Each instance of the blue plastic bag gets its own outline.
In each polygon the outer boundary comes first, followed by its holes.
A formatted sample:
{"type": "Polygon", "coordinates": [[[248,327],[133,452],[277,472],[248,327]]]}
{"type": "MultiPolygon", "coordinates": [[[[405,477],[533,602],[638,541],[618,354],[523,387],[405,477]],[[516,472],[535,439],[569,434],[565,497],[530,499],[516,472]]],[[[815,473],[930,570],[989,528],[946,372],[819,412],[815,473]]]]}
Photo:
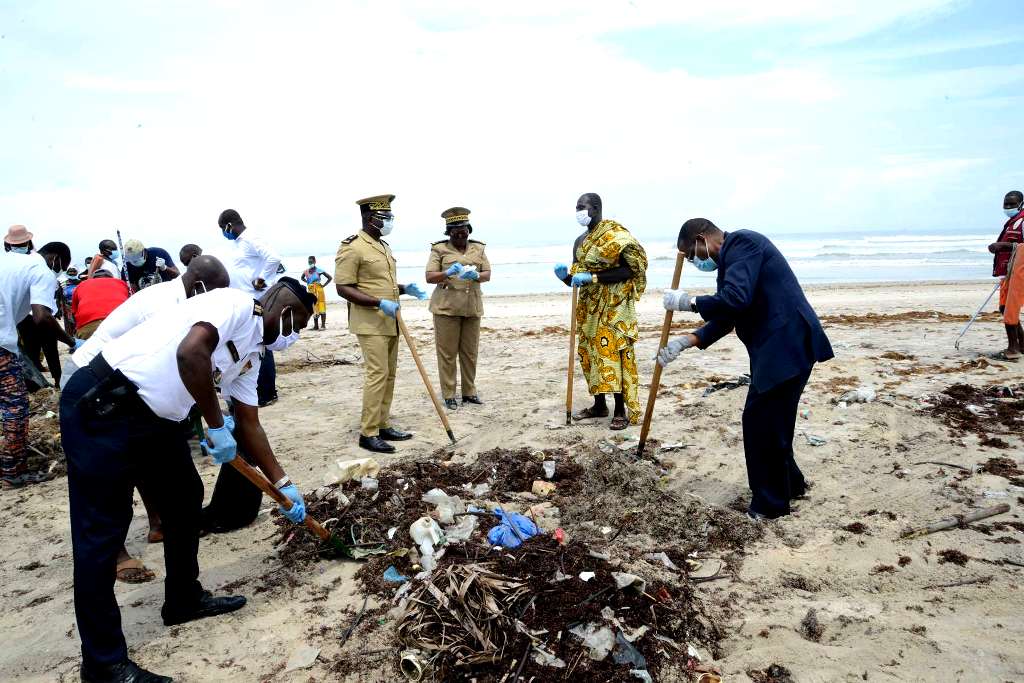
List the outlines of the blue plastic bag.
{"type": "Polygon", "coordinates": [[[508,514],[500,508],[495,508],[494,513],[501,520],[500,524],[492,528],[488,534],[488,540],[491,544],[509,548],[519,547],[523,541],[539,533],[537,526],[529,518],[517,513],[508,514]]]}

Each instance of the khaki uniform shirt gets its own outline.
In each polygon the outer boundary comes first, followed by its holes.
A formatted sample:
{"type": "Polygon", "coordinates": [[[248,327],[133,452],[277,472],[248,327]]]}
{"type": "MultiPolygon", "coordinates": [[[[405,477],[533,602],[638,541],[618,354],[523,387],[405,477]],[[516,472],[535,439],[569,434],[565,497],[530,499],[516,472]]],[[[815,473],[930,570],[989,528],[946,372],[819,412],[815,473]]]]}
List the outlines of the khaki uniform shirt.
{"type": "MultiPolygon", "coordinates": [[[[336,257],[335,282],[340,285],[350,285],[371,296],[394,301],[399,301],[399,286],[397,282],[396,263],[389,246],[382,240],[375,240],[363,230],[341,242],[336,257]]],[[[396,320],[387,316],[376,307],[361,306],[348,301],[348,315],[350,332],[357,335],[377,335],[398,336],[396,320]]]]}
{"type": "MultiPolygon", "coordinates": [[[[433,314],[470,317],[482,317],[483,311],[481,286],[478,281],[460,279],[455,275],[436,286],[431,297],[429,309],[433,314]]],[[[489,271],[491,267],[484,250],[486,244],[470,239],[465,253],[459,252],[447,239],[433,243],[425,271],[443,272],[456,262],[466,266],[475,265],[480,272],[489,271]]]]}

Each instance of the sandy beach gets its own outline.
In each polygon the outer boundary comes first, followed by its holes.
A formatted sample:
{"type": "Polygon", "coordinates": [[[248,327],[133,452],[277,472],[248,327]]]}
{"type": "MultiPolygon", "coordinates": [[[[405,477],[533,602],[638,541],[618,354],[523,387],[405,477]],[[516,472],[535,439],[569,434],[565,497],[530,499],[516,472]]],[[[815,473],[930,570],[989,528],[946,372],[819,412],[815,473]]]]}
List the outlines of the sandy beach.
{"type": "MultiPolygon", "coordinates": [[[[792,516],[765,524],[761,537],[724,553],[727,577],[695,585],[695,593],[724,634],[712,662],[728,682],[758,679],[746,673],[781,664],[798,681],[1024,681],[1024,621],[1021,596],[1024,484],[1020,467],[1024,412],[1000,422],[998,405],[1019,405],[1024,386],[1024,363],[1001,363],[984,357],[1006,346],[1002,324],[992,312],[982,316],[955,351],[953,340],[992,285],[972,282],[817,286],[806,290],[835,348],[836,359],[816,367],[804,396],[795,456],[814,487],[792,516]],[[901,541],[902,530],[1004,502],[1010,512],[963,527],[901,541]],[[869,403],[838,402],[843,393],[864,386],[875,389],[869,403]],[[983,394],[992,386],[1015,387],[1016,399],[983,394]],[[979,389],[946,395],[941,392],[960,383],[979,389]]],[[[353,561],[322,561],[287,570],[285,580],[266,581],[279,565],[271,503],[250,528],[201,540],[201,581],[212,591],[228,586],[250,599],[245,609],[225,617],[165,629],[161,622],[163,562],[161,546],[146,544],[146,515],[136,494],[136,515],[126,544],[159,576],[153,583],[116,586],[131,655],[143,666],[183,681],[401,681],[385,603],[371,598],[371,614],[341,648],[338,640],[364,601],[353,561]],[[284,672],[289,657],[304,644],[321,650],[310,668],[284,672]]],[[[486,405],[461,407],[449,417],[458,440],[453,461],[467,464],[495,448],[561,449],[584,464],[600,454],[599,444],[622,438],[602,421],[564,426],[569,294],[486,298],[477,387],[486,405]]],[[[79,644],[74,619],[66,478],[61,476],[46,484],[0,493],[0,594],[5,604],[1,618],[0,681],[78,681],[79,644]]],[[[703,395],[708,386],[748,371],[747,355],[733,335],[705,352],[688,352],[664,372],[650,437],[661,444],[684,444],[647,463],[665,491],[716,510],[742,508],[747,495],[740,422],[745,387],[703,395]]],[[[321,486],[334,461],[368,455],[356,447],[362,374],[358,345],[346,328],[344,306],[331,305],[326,332],[304,331],[298,344],[278,357],[280,401],[259,413],[281,463],[305,493],[321,486]]],[[[377,458],[383,469],[400,462],[437,460],[447,440],[406,348],[402,345],[392,424],[417,434],[394,455],[377,458]]],[[[650,290],[641,301],[640,368],[644,403],[663,313],[660,290],[650,290]]],[[[403,301],[402,309],[430,375],[437,381],[431,319],[425,302],[403,301]]],[[[218,468],[197,456],[196,463],[209,497],[218,468]]],[[[587,535],[586,523],[564,514],[566,532],[587,535]]],[[[697,316],[677,314],[676,331],[693,329],[697,316]]],[[[577,408],[590,401],[576,368],[577,408]]],[[[622,500],[621,507],[657,514],[640,500],[622,500]]],[[[686,680],[676,669],[659,680],[686,680]]]]}

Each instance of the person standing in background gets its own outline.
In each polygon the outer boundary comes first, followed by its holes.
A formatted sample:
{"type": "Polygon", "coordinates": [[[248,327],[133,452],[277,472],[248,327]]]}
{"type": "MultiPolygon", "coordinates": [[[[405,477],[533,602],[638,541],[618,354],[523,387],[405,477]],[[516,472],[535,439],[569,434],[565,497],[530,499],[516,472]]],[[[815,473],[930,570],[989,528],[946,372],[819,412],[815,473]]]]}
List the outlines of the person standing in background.
{"type": "Polygon", "coordinates": [[[462,207],[453,207],[442,212],[447,239],[433,243],[426,267],[426,282],[437,285],[431,296],[429,309],[433,315],[438,370],[443,398],[447,409],[457,410],[456,391],[456,375],[458,370],[461,377],[462,403],[482,405],[475,384],[481,318],[483,314],[481,284],[491,279],[491,267],[485,253],[485,243],[468,239],[473,230],[470,220],[470,211],[462,207]]]}
{"type": "Polygon", "coordinates": [[[203,254],[202,248],[197,245],[189,243],[183,246],[179,252],[179,260],[183,266],[187,268],[192,259],[203,254]]]}
{"type": "MultiPolygon", "coordinates": [[[[229,262],[225,264],[231,274],[231,286],[246,292],[255,299],[260,299],[264,291],[276,282],[280,276],[281,256],[245,225],[239,213],[233,209],[226,209],[219,216],[218,225],[224,238],[233,243],[233,251],[229,262]]],[[[259,407],[266,407],[277,401],[278,397],[276,386],[276,369],[273,352],[268,348],[260,366],[257,391],[258,395],[259,407]]]]}
{"type": "Polygon", "coordinates": [[[113,277],[121,279],[122,277],[121,267],[118,262],[120,255],[116,244],[113,240],[105,239],[98,243],[98,253],[90,259],[92,261],[87,260],[88,266],[87,277],[92,277],[97,269],[102,268],[108,271],[113,277]]]}
{"type": "Polygon", "coordinates": [[[1017,248],[1024,240],[1024,193],[1017,191],[1010,191],[1004,196],[1003,209],[1007,219],[997,241],[989,245],[988,250],[994,254],[993,265],[993,277],[1000,277],[999,312],[1003,314],[1008,343],[1006,350],[996,353],[993,357],[1002,360],[1017,360],[1024,349],[1024,330],[1019,321],[1019,308],[1018,302],[1024,291],[1014,298],[1012,307],[1009,303],[1011,286],[1024,288],[1024,282],[1016,286],[1010,266],[1011,258],[1017,248]],[[1016,311],[1009,310],[1016,305],[1016,311]]]}
{"type": "Polygon", "coordinates": [[[302,273],[302,278],[307,290],[316,297],[316,303],[314,309],[314,330],[326,329],[326,300],[324,288],[334,279],[316,264],[315,256],[310,255],[308,259],[308,268],[302,273]]]}

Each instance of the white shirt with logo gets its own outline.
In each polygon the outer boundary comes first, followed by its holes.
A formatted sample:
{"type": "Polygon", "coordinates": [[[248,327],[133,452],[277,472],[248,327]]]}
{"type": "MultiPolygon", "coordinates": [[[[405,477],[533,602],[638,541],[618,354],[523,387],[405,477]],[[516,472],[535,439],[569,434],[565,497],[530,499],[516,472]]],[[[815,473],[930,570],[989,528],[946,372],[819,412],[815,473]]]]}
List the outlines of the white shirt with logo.
{"type": "Polygon", "coordinates": [[[174,421],[184,421],[195,401],[182,382],[177,366],[177,348],[196,323],[207,323],[216,329],[219,337],[209,366],[221,395],[252,407],[258,404],[256,386],[263,350],[263,321],[256,303],[252,297],[236,289],[218,289],[186,300],[149,318],[133,329],[108,343],[102,350],[103,357],[110,366],[120,371],[138,387],[140,397],[157,416],[174,421]]]}

